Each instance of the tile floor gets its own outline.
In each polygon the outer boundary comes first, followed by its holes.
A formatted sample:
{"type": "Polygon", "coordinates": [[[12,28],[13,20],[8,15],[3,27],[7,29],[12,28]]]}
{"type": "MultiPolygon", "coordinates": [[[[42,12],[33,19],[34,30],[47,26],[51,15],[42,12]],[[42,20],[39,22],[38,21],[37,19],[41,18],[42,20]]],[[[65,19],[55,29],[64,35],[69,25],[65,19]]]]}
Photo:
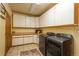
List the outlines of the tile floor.
{"type": "MultiPolygon", "coordinates": [[[[20,52],[23,51],[25,51],[33,49],[37,49],[40,53],[42,56],[42,53],[40,52],[37,44],[29,44],[27,45],[18,46],[14,47],[11,47],[6,55],[7,56],[20,56],[20,52]]],[[[40,55],[39,54],[39,56],[40,56],[40,55]]]]}

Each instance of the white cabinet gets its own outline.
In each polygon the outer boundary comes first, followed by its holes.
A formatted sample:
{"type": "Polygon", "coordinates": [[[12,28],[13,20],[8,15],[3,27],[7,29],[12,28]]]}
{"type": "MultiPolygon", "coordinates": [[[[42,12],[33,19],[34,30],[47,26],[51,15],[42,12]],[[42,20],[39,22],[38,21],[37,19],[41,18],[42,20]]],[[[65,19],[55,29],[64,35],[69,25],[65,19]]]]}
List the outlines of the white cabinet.
{"type": "Polygon", "coordinates": [[[37,35],[33,35],[34,40],[34,44],[35,43],[39,44],[39,36],[37,35]]]}
{"type": "Polygon", "coordinates": [[[47,14],[46,12],[47,15],[45,16],[47,17],[46,20],[46,26],[55,26],[55,11],[53,10],[52,12],[52,9],[55,9],[53,8],[49,10],[47,14]],[[51,14],[48,14],[49,13],[51,14]]]}
{"type": "Polygon", "coordinates": [[[39,23],[40,27],[43,27],[44,25],[44,21],[43,16],[40,16],[39,23]]]}
{"type": "Polygon", "coordinates": [[[74,24],[74,4],[72,3],[66,3],[62,2],[64,3],[59,3],[57,4],[49,10],[39,17],[32,17],[19,14],[14,14],[13,19],[13,26],[16,27],[29,27],[34,28],[43,27],[54,26],[58,26],[65,25],[74,24]]]}
{"type": "Polygon", "coordinates": [[[63,24],[68,25],[68,24],[74,24],[74,3],[69,3],[69,4],[66,4],[65,8],[64,9],[66,10],[66,12],[64,11],[63,13],[65,14],[62,16],[63,17],[63,24]],[[65,12],[65,13],[64,12],[65,12]]]}
{"type": "Polygon", "coordinates": [[[37,28],[39,25],[39,21],[38,23],[39,17],[32,17],[20,14],[14,13],[13,14],[13,27],[24,27],[37,28]]]}
{"type": "Polygon", "coordinates": [[[19,45],[23,44],[23,38],[19,37],[20,38],[13,38],[13,43],[12,41],[13,44],[11,45],[19,45]]]}
{"type": "Polygon", "coordinates": [[[38,35],[22,35],[20,36],[13,36],[12,39],[12,46],[20,45],[25,44],[31,43],[35,43],[39,44],[39,39],[38,35]]]}
{"type": "Polygon", "coordinates": [[[37,28],[39,27],[39,17],[27,17],[26,15],[26,27],[37,28]]]}
{"type": "Polygon", "coordinates": [[[27,24],[31,26],[27,26],[33,28],[38,28],[39,26],[39,17],[27,17],[29,18],[27,22],[29,22],[27,24]]]}
{"type": "Polygon", "coordinates": [[[40,27],[41,27],[54,26],[55,24],[55,11],[54,10],[55,8],[54,7],[52,8],[45,13],[41,16],[40,17],[40,27]]]}
{"type": "Polygon", "coordinates": [[[59,3],[57,4],[49,10],[42,15],[40,17],[40,27],[44,27],[53,26],[58,26],[65,25],[74,24],[74,4],[72,3],[66,3],[62,2],[64,3],[59,3]]]}
{"type": "Polygon", "coordinates": [[[31,25],[31,21],[29,16],[26,16],[25,23],[25,27],[30,27],[31,25]]]}
{"type": "Polygon", "coordinates": [[[24,36],[24,44],[33,43],[33,36],[31,35],[26,36],[28,35],[24,36]]]}
{"type": "Polygon", "coordinates": [[[46,14],[44,14],[40,17],[40,27],[45,27],[48,26],[48,21],[49,19],[47,18],[46,14]],[[48,20],[47,19],[48,19],[48,20]]]}
{"type": "Polygon", "coordinates": [[[23,44],[23,36],[16,36],[12,37],[12,45],[15,46],[15,45],[19,45],[23,44]]]}
{"type": "Polygon", "coordinates": [[[35,28],[36,24],[35,23],[35,17],[30,17],[30,24],[31,22],[30,27],[35,28]]]}
{"type": "Polygon", "coordinates": [[[55,26],[59,26],[62,25],[62,18],[61,20],[62,16],[62,10],[63,12],[62,7],[64,8],[63,4],[61,7],[61,3],[60,3],[56,5],[54,11],[55,9],[55,26]]]}
{"type": "Polygon", "coordinates": [[[20,14],[13,14],[13,26],[16,27],[25,27],[25,16],[20,14]]]}
{"type": "Polygon", "coordinates": [[[31,43],[35,43],[39,44],[39,39],[38,35],[25,35],[24,38],[24,44],[31,43]]]}
{"type": "Polygon", "coordinates": [[[74,4],[72,3],[60,3],[56,5],[55,8],[55,24],[56,26],[63,25],[74,24],[74,4]]]}
{"type": "Polygon", "coordinates": [[[35,17],[35,28],[39,28],[39,17],[35,17]]]}

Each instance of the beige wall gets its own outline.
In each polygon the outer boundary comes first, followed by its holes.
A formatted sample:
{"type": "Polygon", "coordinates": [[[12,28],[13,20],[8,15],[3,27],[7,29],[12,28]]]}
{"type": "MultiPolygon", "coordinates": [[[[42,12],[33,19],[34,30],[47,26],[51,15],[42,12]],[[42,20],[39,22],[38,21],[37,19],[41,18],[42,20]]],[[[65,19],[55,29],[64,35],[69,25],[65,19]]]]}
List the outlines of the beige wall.
{"type": "Polygon", "coordinates": [[[63,33],[72,34],[74,38],[74,55],[79,56],[79,32],[75,31],[77,30],[77,26],[71,26],[67,27],[55,27],[49,28],[45,28],[41,29],[43,30],[43,33],[50,32],[59,33],[63,33]]]}
{"type": "Polygon", "coordinates": [[[12,29],[12,31],[19,32],[33,32],[34,34],[35,30],[36,29],[12,29]]]}
{"type": "MultiPolygon", "coordinates": [[[[0,55],[5,55],[5,23],[7,21],[0,18],[0,55]]],[[[4,3],[3,4],[6,10],[10,16],[11,18],[12,16],[12,12],[8,4],[4,3]]]]}
{"type": "Polygon", "coordinates": [[[5,20],[4,20],[0,18],[0,56],[4,55],[5,53],[5,20]]]}

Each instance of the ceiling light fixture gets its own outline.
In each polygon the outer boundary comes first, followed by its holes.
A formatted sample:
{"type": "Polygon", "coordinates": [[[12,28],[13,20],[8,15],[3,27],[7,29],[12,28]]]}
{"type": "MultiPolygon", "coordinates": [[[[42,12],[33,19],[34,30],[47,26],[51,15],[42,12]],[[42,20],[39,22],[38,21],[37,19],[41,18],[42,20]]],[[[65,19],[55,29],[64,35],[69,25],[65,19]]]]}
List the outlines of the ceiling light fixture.
{"type": "Polygon", "coordinates": [[[36,8],[38,8],[36,7],[42,4],[40,3],[32,3],[32,5],[30,9],[30,13],[34,13],[36,8]]]}
{"type": "Polygon", "coordinates": [[[33,3],[36,5],[40,5],[42,3],[33,3]]]}

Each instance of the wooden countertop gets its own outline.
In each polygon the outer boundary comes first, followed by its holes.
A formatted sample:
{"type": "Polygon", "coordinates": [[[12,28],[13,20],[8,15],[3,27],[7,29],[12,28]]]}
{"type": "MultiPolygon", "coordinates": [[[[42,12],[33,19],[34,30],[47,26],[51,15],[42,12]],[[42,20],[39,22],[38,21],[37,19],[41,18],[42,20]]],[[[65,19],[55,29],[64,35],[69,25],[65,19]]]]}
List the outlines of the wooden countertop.
{"type": "Polygon", "coordinates": [[[16,33],[12,33],[12,36],[24,35],[39,35],[37,33],[31,32],[14,32],[16,33]]]}

